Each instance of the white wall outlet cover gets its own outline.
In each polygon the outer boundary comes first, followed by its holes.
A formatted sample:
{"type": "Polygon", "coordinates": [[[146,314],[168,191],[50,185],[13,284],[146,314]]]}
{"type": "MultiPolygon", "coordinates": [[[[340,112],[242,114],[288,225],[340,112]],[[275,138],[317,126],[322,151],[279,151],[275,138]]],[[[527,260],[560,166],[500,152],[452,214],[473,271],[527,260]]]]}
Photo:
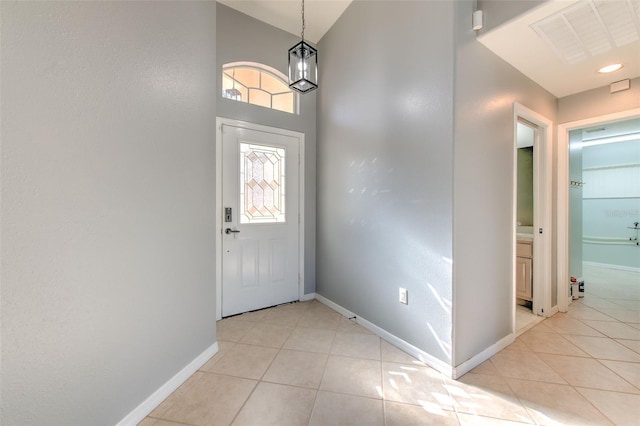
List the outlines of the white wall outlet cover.
{"type": "Polygon", "coordinates": [[[407,289],[403,288],[399,288],[399,301],[404,304],[408,304],[408,294],[407,289]]]}

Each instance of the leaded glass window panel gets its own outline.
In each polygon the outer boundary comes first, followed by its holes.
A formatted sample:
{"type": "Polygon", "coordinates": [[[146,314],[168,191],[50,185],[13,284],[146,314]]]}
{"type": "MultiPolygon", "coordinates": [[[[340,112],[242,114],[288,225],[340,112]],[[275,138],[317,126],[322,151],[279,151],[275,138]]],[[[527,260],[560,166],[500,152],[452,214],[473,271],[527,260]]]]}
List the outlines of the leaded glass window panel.
{"type": "Polygon", "coordinates": [[[258,69],[237,67],[231,71],[233,76],[241,85],[251,88],[260,87],[260,82],[261,74],[258,69]]]}
{"type": "Polygon", "coordinates": [[[240,142],[240,220],[241,224],[285,222],[285,149],[283,148],[240,142]]]}
{"type": "Polygon", "coordinates": [[[288,109],[294,105],[294,100],[295,94],[290,92],[291,93],[284,93],[272,96],[272,102],[273,108],[284,111],[288,111],[288,109]]]}
{"type": "Polygon", "coordinates": [[[298,96],[288,86],[287,77],[275,69],[262,64],[249,62],[238,62],[224,65],[222,77],[222,96],[227,99],[248,103],[289,113],[297,113],[298,96]]]}
{"type": "Polygon", "coordinates": [[[280,80],[273,76],[266,73],[262,73],[262,77],[261,84],[262,89],[270,93],[275,95],[281,93],[290,93],[291,91],[288,86],[284,81],[280,80]]]}
{"type": "Polygon", "coordinates": [[[252,104],[261,106],[271,108],[271,96],[269,93],[259,89],[249,89],[249,98],[252,104]]]}

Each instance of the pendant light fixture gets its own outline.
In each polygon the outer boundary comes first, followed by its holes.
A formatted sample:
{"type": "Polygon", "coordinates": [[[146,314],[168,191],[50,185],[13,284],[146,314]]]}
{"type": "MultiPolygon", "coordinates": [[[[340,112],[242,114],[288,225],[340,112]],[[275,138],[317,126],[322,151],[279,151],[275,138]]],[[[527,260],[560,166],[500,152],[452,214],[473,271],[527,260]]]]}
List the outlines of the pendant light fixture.
{"type": "Polygon", "coordinates": [[[315,89],[318,87],[317,63],[317,49],[308,44],[304,39],[305,22],[304,11],[304,0],[302,0],[302,24],[301,41],[288,50],[288,56],[289,87],[301,93],[306,93],[315,89]]]}

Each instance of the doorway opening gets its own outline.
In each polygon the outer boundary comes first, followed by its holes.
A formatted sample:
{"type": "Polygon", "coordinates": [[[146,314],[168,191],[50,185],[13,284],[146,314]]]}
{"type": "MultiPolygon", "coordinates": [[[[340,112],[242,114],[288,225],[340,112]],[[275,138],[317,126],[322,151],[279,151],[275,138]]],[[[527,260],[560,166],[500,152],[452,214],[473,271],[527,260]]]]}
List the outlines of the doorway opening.
{"type": "Polygon", "coordinates": [[[230,119],[217,118],[216,156],[216,226],[219,231],[216,235],[216,319],[280,304],[299,300],[303,294],[304,284],[304,161],[304,134],[230,119]]]}
{"type": "MultiPolygon", "coordinates": [[[[585,301],[580,296],[587,294],[588,280],[593,282],[591,298],[614,299],[621,290],[612,287],[611,282],[628,283],[628,279],[612,280],[611,277],[634,275],[635,282],[640,271],[640,246],[634,244],[636,222],[640,221],[640,149],[640,108],[563,124],[559,126],[558,131],[558,302],[559,311],[566,312],[573,300],[585,301]],[[577,283],[584,282],[583,292],[571,284],[571,277],[575,277],[577,283]]],[[[627,302],[619,296],[620,306],[615,306],[612,300],[599,301],[600,305],[616,310],[625,308],[627,302]]]]}
{"type": "Polygon", "coordinates": [[[556,311],[553,294],[553,284],[551,278],[551,239],[552,235],[551,216],[551,167],[552,161],[550,144],[552,136],[551,121],[545,117],[515,102],[514,107],[514,141],[513,168],[514,172],[513,195],[513,276],[514,302],[513,329],[516,334],[521,333],[546,317],[553,315],[556,311]]]}
{"type": "Polygon", "coordinates": [[[539,126],[518,117],[516,135],[517,156],[516,161],[517,175],[516,182],[517,189],[516,194],[517,213],[516,222],[516,305],[516,331],[523,329],[537,320],[538,316],[533,313],[533,276],[532,272],[533,260],[534,198],[534,185],[536,174],[534,166],[534,160],[537,154],[534,149],[535,142],[539,137],[539,126]]]}

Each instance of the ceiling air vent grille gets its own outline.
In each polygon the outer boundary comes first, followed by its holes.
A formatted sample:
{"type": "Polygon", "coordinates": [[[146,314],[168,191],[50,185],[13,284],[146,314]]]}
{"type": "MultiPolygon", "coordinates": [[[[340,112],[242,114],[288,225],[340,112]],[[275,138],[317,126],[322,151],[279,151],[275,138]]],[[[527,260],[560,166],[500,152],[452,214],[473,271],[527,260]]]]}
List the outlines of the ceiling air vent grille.
{"type": "Polygon", "coordinates": [[[576,64],[588,58],[605,53],[615,48],[640,40],[640,0],[581,0],[576,3],[531,25],[532,29],[547,42],[558,55],[569,64],[576,64]]]}

